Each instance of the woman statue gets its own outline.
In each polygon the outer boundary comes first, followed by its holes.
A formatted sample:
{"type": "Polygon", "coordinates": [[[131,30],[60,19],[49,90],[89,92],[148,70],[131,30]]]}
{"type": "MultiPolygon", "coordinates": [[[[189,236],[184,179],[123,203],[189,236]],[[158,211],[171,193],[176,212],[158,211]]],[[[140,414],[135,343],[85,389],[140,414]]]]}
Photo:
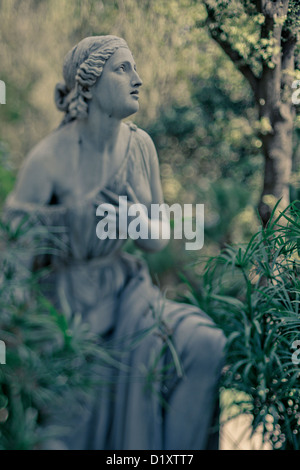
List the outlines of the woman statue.
{"type": "MultiPolygon", "coordinates": [[[[92,402],[82,410],[66,436],[61,439],[66,449],[142,450],[197,449],[217,448],[217,434],[211,431],[218,412],[218,383],[223,363],[224,336],[204,313],[195,307],[165,299],[157,287],[153,285],[145,262],[121,249],[125,242],[124,232],[115,238],[95,233],[100,218],[96,215],[97,206],[104,204],[109,213],[109,208],[116,207],[119,196],[127,196],[128,206],[136,202],[144,204],[150,213],[150,204],[163,204],[158,160],[154,144],[147,133],[134,125],[125,123],[123,119],[137,112],[139,107],[139,93],[142,82],[137,72],[133,56],[124,40],[114,36],[96,36],[83,39],[65,57],[63,69],[64,83],[57,84],[55,96],[57,106],[65,115],[60,127],[40,142],[26,158],[15,189],[6,202],[6,212],[12,221],[24,214],[29,214],[44,225],[64,227],[68,250],[60,255],[52,255],[46,258],[52,269],[45,283],[45,293],[56,307],[69,316],[79,312],[101,339],[116,347],[122,340],[146,331],[151,331],[129,348],[124,348],[123,361],[130,369],[131,373],[113,370],[111,384],[96,390],[92,402]],[[153,382],[152,387],[147,387],[147,374],[155,361],[156,370],[174,364],[166,375],[153,382]],[[177,352],[182,367],[176,366],[170,343],[177,352]]],[[[142,250],[159,251],[168,243],[161,235],[163,220],[152,220],[145,213],[141,223],[158,228],[159,237],[135,240],[142,250]]],[[[36,268],[37,260],[32,260],[32,269],[36,268]]]]}

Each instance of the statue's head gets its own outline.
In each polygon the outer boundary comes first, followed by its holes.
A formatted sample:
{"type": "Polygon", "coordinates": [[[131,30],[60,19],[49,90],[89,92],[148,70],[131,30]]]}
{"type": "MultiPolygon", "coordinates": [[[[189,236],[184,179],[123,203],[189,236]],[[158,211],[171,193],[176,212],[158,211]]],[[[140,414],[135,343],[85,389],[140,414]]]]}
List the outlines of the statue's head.
{"type": "Polygon", "coordinates": [[[58,109],[65,112],[65,116],[63,124],[75,119],[82,119],[88,116],[88,103],[93,97],[93,91],[96,87],[103,72],[106,62],[118,51],[117,56],[132,56],[127,44],[125,40],[115,36],[108,35],[106,36],[97,36],[85,38],[69,51],[65,57],[63,67],[63,71],[64,83],[57,83],[55,91],[55,101],[58,109]]]}

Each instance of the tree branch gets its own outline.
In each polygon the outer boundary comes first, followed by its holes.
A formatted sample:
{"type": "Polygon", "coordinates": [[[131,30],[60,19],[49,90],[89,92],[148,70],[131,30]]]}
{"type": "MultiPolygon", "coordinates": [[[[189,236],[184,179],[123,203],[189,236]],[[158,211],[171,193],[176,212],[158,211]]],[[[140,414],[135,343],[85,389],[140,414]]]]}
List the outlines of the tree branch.
{"type": "Polygon", "coordinates": [[[224,51],[229,57],[238,69],[248,81],[253,91],[255,96],[257,95],[258,83],[258,78],[254,74],[249,65],[245,63],[245,59],[240,55],[240,53],[233,48],[231,43],[226,39],[223,38],[224,32],[222,28],[218,23],[215,10],[208,2],[204,0],[204,4],[206,8],[207,12],[207,18],[206,23],[209,29],[210,33],[212,37],[221,47],[224,51]]]}

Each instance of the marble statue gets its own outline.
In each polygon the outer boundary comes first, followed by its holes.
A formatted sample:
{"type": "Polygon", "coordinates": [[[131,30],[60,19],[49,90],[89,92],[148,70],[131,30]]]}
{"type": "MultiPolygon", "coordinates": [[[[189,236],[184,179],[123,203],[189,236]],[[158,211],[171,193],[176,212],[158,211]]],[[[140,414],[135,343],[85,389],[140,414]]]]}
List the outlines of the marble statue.
{"type": "MultiPolygon", "coordinates": [[[[163,203],[158,157],[152,139],[145,131],[123,121],[138,111],[141,82],[133,56],[125,40],[114,36],[96,36],[83,39],[65,57],[63,68],[64,81],[56,86],[55,95],[56,106],[65,114],[61,125],[35,146],[24,161],[15,188],[6,201],[5,212],[13,222],[26,213],[33,217],[38,215],[39,223],[48,226],[64,227],[65,251],[32,261],[31,270],[46,264],[52,268],[45,284],[45,293],[57,309],[69,315],[79,312],[102,341],[117,345],[126,338],[152,328],[159,316],[160,334],[156,330],[124,351],[123,360],[133,373],[129,374],[118,370],[105,371],[114,377],[109,385],[96,389],[90,402],[74,417],[68,432],[59,442],[65,449],[146,450],[190,450],[218,448],[218,433],[211,430],[218,418],[218,386],[224,359],[224,337],[206,314],[196,307],[168,300],[152,282],[144,260],[123,251],[124,237],[100,239],[96,232],[97,222],[96,209],[101,203],[115,205],[119,195],[127,196],[129,204],[137,201],[147,206],[163,203]],[[171,364],[172,368],[149,388],[145,385],[147,373],[156,356],[161,369],[171,364]],[[182,375],[172,362],[174,357],[166,339],[171,340],[180,360],[182,375]]],[[[159,251],[169,242],[163,238],[135,240],[141,250],[159,251]]],[[[146,219],[145,224],[163,223],[146,219]]]]}

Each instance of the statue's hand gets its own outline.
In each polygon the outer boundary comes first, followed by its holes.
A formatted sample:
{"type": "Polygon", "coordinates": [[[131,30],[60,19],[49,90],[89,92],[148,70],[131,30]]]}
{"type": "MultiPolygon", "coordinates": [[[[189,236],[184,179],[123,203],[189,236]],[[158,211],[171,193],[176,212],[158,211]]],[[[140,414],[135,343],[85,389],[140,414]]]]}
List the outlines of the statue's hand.
{"type": "Polygon", "coordinates": [[[139,239],[139,234],[147,234],[145,239],[143,236],[143,245],[151,243],[151,246],[159,240],[164,239],[169,239],[170,235],[170,221],[163,210],[162,219],[158,218],[149,218],[147,209],[144,205],[140,203],[134,191],[128,183],[126,186],[126,194],[127,198],[121,197],[108,189],[104,189],[101,191],[102,197],[107,202],[101,203],[101,215],[107,212],[106,219],[107,222],[111,222],[112,227],[116,226],[119,234],[122,238],[127,238],[128,235],[135,240],[139,239]],[[139,230],[137,235],[136,228],[136,224],[129,225],[138,217],[139,230]],[[122,217],[122,221],[126,220],[126,224],[120,222],[122,217]]]}
{"type": "Polygon", "coordinates": [[[107,212],[107,222],[112,221],[114,217],[117,217],[117,223],[119,234],[123,236],[127,236],[128,232],[128,227],[131,221],[135,219],[137,215],[135,210],[137,209],[139,213],[139,222],[143,227],[140,228],[148,231],[149,225],[149,221],[148,214],[143,205],[140,204],[132,188],[127,183],[126,188],[126,194],[122,197],[107,189],[103,189],[101,192],[102,196],[107,202],[101,203],[101,210],[107,212]],[[122,217],[122,221],[127,220],[126,227],[126,233],[123,233],[125,228],[124,223],[118,225],[118,221],[120,221],[120,217],[122,217]],[[139,207],[135,207],[133,211],[129,210],[133,204],[139,207]]]}

